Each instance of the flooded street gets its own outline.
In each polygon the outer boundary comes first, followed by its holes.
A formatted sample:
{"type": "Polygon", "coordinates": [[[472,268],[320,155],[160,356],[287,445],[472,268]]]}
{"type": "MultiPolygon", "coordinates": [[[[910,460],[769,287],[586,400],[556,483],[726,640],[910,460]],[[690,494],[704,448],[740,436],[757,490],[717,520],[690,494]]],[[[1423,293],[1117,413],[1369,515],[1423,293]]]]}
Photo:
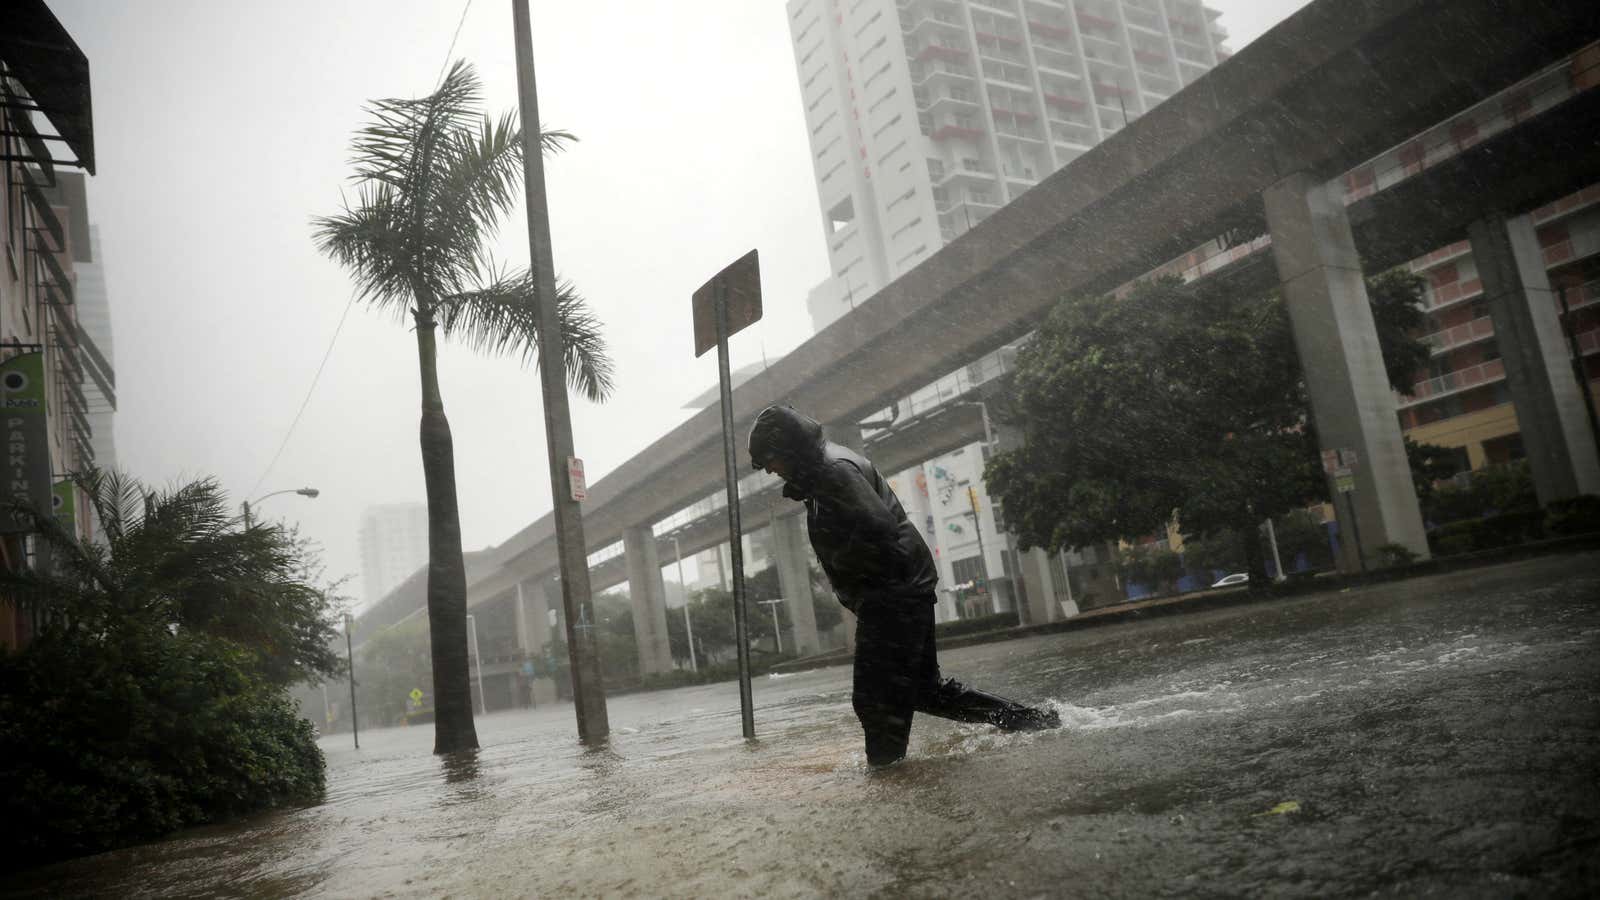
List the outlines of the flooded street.
{"type": "Polygon", "coordinates": [[[1579,896],[1600,884],[1600,554],[1548,558],[1394,584],[958,649],[940,654],[945,672],[1018,699],[1049,701],[1064,718],[1059,731],[1016,735],[918,717],[907,762],[879,773],[866,771],[844,666],[756,682],[758,744],[741,741],[735,684],[611,698],[611,745],[588,753],[577,748],[570,705],[479,719],[483,749],[472,763],[434,759],[431,728],[364,733],[360,752],[343,735],[324,738],[329,786],[326,803],[21,874],[6,893],[21,896],[803,896],[839,895],[944,896],[1579,896]]]}

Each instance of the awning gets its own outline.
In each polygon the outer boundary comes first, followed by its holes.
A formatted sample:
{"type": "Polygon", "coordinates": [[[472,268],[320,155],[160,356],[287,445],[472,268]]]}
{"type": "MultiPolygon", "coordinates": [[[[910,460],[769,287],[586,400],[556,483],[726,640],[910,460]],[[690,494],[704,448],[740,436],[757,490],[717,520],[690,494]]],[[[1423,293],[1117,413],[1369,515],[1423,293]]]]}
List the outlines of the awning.
{"type": "MultiPolygon", "coordinates": [[[[77,158],[77,164],[92,174],[95,170],[89,67],[86,57],[42,0],[7,0],[4,27],[0,29],[0,62],[4,63],[8,75],[22,83],[33,103],[24,107],[42,112],[77,158]]],[[[8,94],[4,99],[7,104],[26,101],[8,94]]]]}

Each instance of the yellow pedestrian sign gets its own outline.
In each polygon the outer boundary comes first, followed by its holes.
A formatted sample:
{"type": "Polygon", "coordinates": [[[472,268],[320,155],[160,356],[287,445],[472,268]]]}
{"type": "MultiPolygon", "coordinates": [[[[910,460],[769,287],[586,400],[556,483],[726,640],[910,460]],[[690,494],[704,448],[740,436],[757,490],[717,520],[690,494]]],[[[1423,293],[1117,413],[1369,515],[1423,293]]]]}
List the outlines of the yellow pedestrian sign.
{"type": "Polygon", "coordinates": [[[422,699],[424,695],[420,688],[415,688],[408,694],[414,705],[420,705],[422,699]]]}

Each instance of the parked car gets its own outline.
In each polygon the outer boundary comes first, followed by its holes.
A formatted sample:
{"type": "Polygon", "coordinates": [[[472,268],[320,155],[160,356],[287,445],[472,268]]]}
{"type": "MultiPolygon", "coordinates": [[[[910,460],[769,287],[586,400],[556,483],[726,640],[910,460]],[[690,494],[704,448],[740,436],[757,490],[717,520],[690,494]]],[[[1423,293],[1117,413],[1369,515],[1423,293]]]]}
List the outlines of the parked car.
{"type": "Polygon", "coordinates": [[[1239,585],[1247,583],[1251,578],[1247,573],[1235,573],[1227,575],[1210,586],[1213,588],[1219,588],[1239,585]]]}

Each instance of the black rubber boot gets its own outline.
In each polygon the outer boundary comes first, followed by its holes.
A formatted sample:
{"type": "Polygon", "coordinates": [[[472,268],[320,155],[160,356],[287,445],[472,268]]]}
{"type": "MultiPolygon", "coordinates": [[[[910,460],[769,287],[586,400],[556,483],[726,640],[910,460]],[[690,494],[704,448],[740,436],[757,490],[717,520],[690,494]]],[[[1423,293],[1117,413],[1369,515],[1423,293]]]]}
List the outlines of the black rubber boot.
{"type": "Polygon", "coordinates": [[[942,680],[928,703],[921,706],[921,711],[962,722],[989,724],[1006,731],[1025,731],[1042,730],[1059,727],[1059,716],[1054,711],[1028,707],[1010,700],[965,686],[953,678],[942,680]]]}

